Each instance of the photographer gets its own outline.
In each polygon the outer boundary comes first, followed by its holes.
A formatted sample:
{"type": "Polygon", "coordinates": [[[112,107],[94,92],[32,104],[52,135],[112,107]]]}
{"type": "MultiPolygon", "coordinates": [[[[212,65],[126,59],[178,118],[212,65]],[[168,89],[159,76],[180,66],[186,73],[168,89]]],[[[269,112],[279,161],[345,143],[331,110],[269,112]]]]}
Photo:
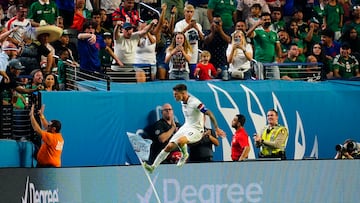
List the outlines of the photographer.
{"type": "Polygon", "coordinates": [[[359,153],[360,147],[360,143],[350,139],[347,139],[342,145],[340,144],[336,145],[335,148],[337,152],[335,158],[336,159],[360,159],[360,151],[359,153]]]}

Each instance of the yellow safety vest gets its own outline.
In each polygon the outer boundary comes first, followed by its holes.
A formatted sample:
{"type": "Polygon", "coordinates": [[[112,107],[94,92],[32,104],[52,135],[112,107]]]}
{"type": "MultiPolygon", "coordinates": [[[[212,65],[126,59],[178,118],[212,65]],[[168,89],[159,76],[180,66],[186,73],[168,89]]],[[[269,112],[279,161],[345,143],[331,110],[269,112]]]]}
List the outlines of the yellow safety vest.
{"type": "MultiPolygon", "coordinates": [[[[265,141],[275,141],[280,132],[285,133],[286,133],[287,129],[283,126],[278,125],[272,129],[271,129],[269,133],[267,133],[267,128],[263,130],[262,139],[265,141]],[[281,131],[286,131],[284,132],[281,131]]],[[[262,145],[261,148],[261,154],[266,156],[268,155],[277,154],[281,151],[285,151],[286,144],[286,140],[284,143],[282,143],[280,148],[272,148],[265,145],[262,145]]]]}

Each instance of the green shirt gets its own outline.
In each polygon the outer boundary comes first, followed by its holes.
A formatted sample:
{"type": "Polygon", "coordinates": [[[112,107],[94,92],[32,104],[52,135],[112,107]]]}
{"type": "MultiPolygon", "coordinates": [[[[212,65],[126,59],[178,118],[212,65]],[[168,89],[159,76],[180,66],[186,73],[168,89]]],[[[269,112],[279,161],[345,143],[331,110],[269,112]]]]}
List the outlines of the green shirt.
{"type": "Polygon", "coordinates": [[[255,60],[256,60],[263,63],[271,63],[275,61],[276,55],[275,47],[276,43],[280,43],[278,39],[277,33],[273,31],[266,32],[268,31],[266,31],[262,28],[257,28],[254,32],[254,39],[253,37],[255,52],[255,60]]]}
{"type": "Polygon", "coordinates": [[[339,74],[341,77],[342,78],[348,79],[353,77],[356,76],[356,70],[359,70],[359,64],[355,57],[351,55],[348,59],[346,59],[340,55],[338,55],[334,58],[333,65],[333,70],[339,70],[339,74]]]}
{"type": "Polygon", "coordinates": [[[46,4],[42,5],[41,5],[39,1],[35,1],[37,2],[32,3],[29,10],[28,15],[28,19],[31,19],[38,23],[41,21],[39,20],[44,20],[49,24],[55,24],[56,22],[56,20],[59,15],[59,11],[54,1],[49,1],[49,5],[46,4]]]}
{"type": "Polygon", "coordinates": [[[222,20],[223,24],[223,29],[226,30],[231,29],[233,26],[233,14],[235,11],[236,10],[236,6],[234,2],[237,2],[233,0],[209,0],[208,5],[208,9],[212,9],[213,11],[213,16],[220,16],[222,20]]]}
{"type": "Polygon", "coordinates": [[[337,31],[341,31],[341,27],[339,27],[341,16],[345,15],[344,14],[344,12],[343,7],[338,4],[334,6],[327,4],[324,9],[324,15],[326,18],[327,27],[333,31],[335,32],[337,31]]]}

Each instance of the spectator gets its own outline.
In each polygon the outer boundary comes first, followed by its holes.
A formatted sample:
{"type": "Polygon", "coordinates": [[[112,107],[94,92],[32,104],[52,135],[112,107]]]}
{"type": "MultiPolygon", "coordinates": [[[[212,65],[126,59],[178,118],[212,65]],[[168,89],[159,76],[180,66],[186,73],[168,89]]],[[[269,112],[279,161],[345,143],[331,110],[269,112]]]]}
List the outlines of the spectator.
{"type": "Polygon", "coordinates": [[[19,77],[21,71],[25,68],[18,59],[11,59],[8,64],[9,64],[6,73],[8,76],[9,80],[6,82],[3,77],[0,83],[0,96],[2,99],[2,103],[0,103],[0,105],[7,105],[11,104],[12,99],[13,95],[12,96],[13,90],[15,90],[19,93],[24,94],[29,94],[39,90],[43,88],[42,87],[41,85],[39,85],[35,88],[29,89],[21,87],[23,86],[17,82],[17,78],[19,77]]]}
{"type": "Polygon", "coordinates": [[[19,3],[15,0],[9,0],[8,3],[7,7],[3,7],[3,10],[6,11],[6,15],[7,19],[9,19],[13,18],[16,14],[16,8],[18,4],[19,3]]]}
{"type": "Polygon", "coordinates": [[[290,38],[290,36],[286,30],[283,30],[278,32],[278,37],[281,44],[281,53],[282,51],[281,60],[283,62],[285,60],[288,55],[288,50],[289,50],[291,45],[294,44],[296,44],[298,48],[299,54],[299,59],[305,61],[305,55],[303,54],[304,50],[304,45],[302,40],[300,39],[294,38],[290,38]]]}
{"type": "Polygon", "coordinates": [[[200,55],[200,61],[196,66],[195,72],[194,73],[194,77],[198,79],[199,80],[211,80],[211,79],[216,77],[218,73],[214,66],[209,62],[211,58],[211,56],[210,52],[206,51],[202,51],[200,55]]]}
{"type": "Polygon", "coordinates": [[[332,61],[335,56],[339,54],[340,49],[340,45],[338,42],[334,41],[334,33],[333,31],[329,29],[324,29],[326,30],[322,30],[321,35],[321,43],[323,44],[324,52],[328,60],[332,61]]]}
{"type": "Polygon", "coordinates": [[[350,79],[354,77],[360,77],[359,68],[359,63],[355,57],[351,55],[351,52],[350,45],[346,42],[341,45],[340,52],[340,54],[335,57],[333,61],[333,70],[334,78],[337,79],[350,79]]]}
{"type": "Polygon", "coordinates": [[[52,74],[49,74],[45,75],[44,82],[44,90],[47,91],[57,91],[59,90],[58,81],[56,75],[51,73],[52,74]]]}
{"type": "Polygon", "coordinates": [[[261,13],[270,13],[270,9],[269,9],[268,5],[265,0],[238,0],[237,3],[237,19],[235,20],[244,20],[248,17],[250,13],[250,9],[253,4],[260,4],[261,6],[261,13]]]}
{"type": "Polygon", "coordinates": [[[114,53],[111,48],[106,45],[102,37],[99,35],[94,34],[96,26],[97,26],[96,22],[92,21],[86,21],[83,26],[83,32],[78,34],[78,52],[80,56],[80,70],[91,72],[103,72],[100,61],[99,57],[99,53],[100,49],[104,49],[114,58],[118,65],[123,66],[123,64],[114,53]]]}
{"type": "Polygon", "coordinates": [[[309,30],[307,34],[305,35],[304,42],[307,48],[307,54],[308,56],[310,52],[311,54],[311,48],[315,43],[319,43],[321,39],[320,35],[321,31],[321,29],[319,21],[315,18],[314,17],[310,19],[309,28],[309,30]]]}
{"type": "Polygon", "coordinates": [[[231,41],[231,32],[226,32],[223,30],[222,21],[221,17],[217,16],[214,16],[211,25],[211,29],[205,34],[204,45],[205,50],[207,50],[211,53],[212,57],[210,61],[215,67],[219,73],[221,68],[221,74],[218,74],[218,78],[223,75],[223,71],[229,69],[227,68],[228,64],[227,61],[226,52],[228,45],[231,41]]]}
{"type": "MultiPolygon", "coordinates": [[[[105,9],[101,9],[99,10],[100,16],[100,23],[101,27],[105,28],[103,29],[110,31],[108,32],[112,32],[113,30],[113,26],[111,22],[111,24],[107,23],[109,22],[109,18],[107,14],[107,11],[105,9]]],[[[111,18],[110,19],[111,21],[111,18]]]]}
{"type": "Polygon", "coordinates": [[[85,0],[76,0],[74,14],[72,25],[71,24],[70,28],[75,29],[80,32],[82,31],[83,25],[86,21],[91,19],[91,12],[87,9],[85,7],[85,0]]]}
{"type": "Polygon", "coordinates": [[[248,135],[244,127],[245,121],[246,121],[245,116],[241,114],[237,114],[233,119],[232,122],[232,126],[235,130],[235,132],[232,138],[231,147],[231,157],[233,161],[242,161],[248,158],[248,155],[250,151],[250,147],[249,142],[248,135]]]}
{"type": "MultiPolygon", "coordinates": [[[[262,13],[262,20],[247,31],[247,36],[254,39],[254,43],[255,57],[254,57],[256,61],[263,63],[272,63],[276,61],[280,61],[281,53],[281,46],[276,32],[270,30],[271,20],[270,13],[262,13]],[[257,27],[261,26],[261,28],[257,27]]],[[[275,79],[280,79],[279,70],[277,66],[273,66],[267,71],[268,76],[267,77],[275,79]]]]}
{"type": "MultiPolygon", "coordinates": [[[[313,18],[317,19],[317,21],[318,21],[320,25],[322,25],[324,16],[324,9],[326,5],[328,2],[328,0],[319,0],[319,4],[318,5],[314,5],[312,9],[312,14],[313,18]]],[[[346,22],[345,20],[344,22],[346,22]]]]}
{"type": "Polygon", "coordinates": [[[100,3],[100,8],[105,10],[107,18],[104,27],[105,27],[109,29],[111,28],[111,29],[113,28],[113,24],[112,15],[114,12],[120,5],[122,1],[120,0],[101,0],[100,3]]]}
{"type": "Polygon", "coordinates": [[[252,74],[251,69],[251,65],[250,63],[252,59],[253,61],[253,50],[251,44],[247,43],[246,41],[245,34],[244,32],[239,30],[240,31],[235,31],[235,32],[232,36],[232,43],[228,45],[227,52],[226,50],[227,60],[229,64],[229,72],[232,80],[233,79],[251,79],[252,74]]]}
{"type": "Polygon", "coordinates": [[[101,23],[102,23],[101,20],[101,15],[99,10],[96,10],[91,13],[92,20],[96,22],[97,23],[97,27],[95,29],[95,34],[99,35],[103,35],[105,32],[109,32],[111,31],[103,27],[101,23]]]}
{"type": "Polygon", "coordinates": [[[57,78],[59,86],[59,90],[66,90],[66,69],[70,67],[72,67],[65,61],[69,58],[70,54],[69,51],[67,48],[61,48],[58,52],[59,56],[58,54],[59,58],[57,64],[57,72],[58,76],[57,78]]]}
{"type": "Polygon", "coordinates": [[[210,24],[212,24],[214,20],[213,17],[218,16],[221,18],[222,22],[221,26],[225,31],[229,32],[229,33],[233,31],[233,22],[236,21],[236,5],[235,5],[233,0],[209,0],[207,14],[210,24]]]}
{"type": "Polygon", "coordinates": [[[123,64],[131,65],[134,64],[135,60],[136,48],[138,45],[139,41],[141,37],[145,36],[150,29],[155,23],[155,21],[150,23],[150,24],[145,26],[145,28],[136,32],[134,32],[134,26],[130,23],[126,22],[121,27],[121,22],[115,27],[114,34],[114,40],[115,38],[114,45],[115,55],[121,60],[123,64]],[[120,32],[120,28],[121,30],[123,32],[120,32]]]}
{"type": "Polygon", "coordinates": [[[33,70],[30,74],[31,78],[32,78],[30,86],[31,89],[35,89],[39,86],[44,86],[42,85],[43,83],[43,74],[41,70],[40,69],[37,69],[33,70]]]}
{"type": "Polygon", "coordinates": [[[248,28],[245,21],[243,20],[238,20],[235,24],[235,31],[241,30],[242,31],[245,33],[247,32],[248,28]]]}
{"type": "Polygon", "coordinates": [[[70,41],[70,37],[73,37],[71,31],[68,29],[64,29],[62,34],[58,41],[57,40],[51,43],[55,50],[55,54],[58,56],[60,56],[60,55],[59,51],[64,48],[65,48],[68,50],[69,54],[69,59],[73,61],[75,63],[77,63],[79,58],[77,49],[76,45],[72,42],[70,41]]]}
{"type": "Polygon", "coordinates": [[[136,7],[135,6],[134,0],[124,0],[122,4],[113,12],[112,17],[113,24],[114,26],[119,25],[120,21],[123,23],[127,22],[128,23],[132,24],[132,26],[136,28],[140,19],[139,13],[136,7]]]}
{"type": "Polygon", "coordinates": [[[165,62],[170,64],[169,65],[169,79],[172,80],[189,80],[189,72],[190,74],[189,65],[189,61],[191,60],[191,56],[192,50],[190,45],[186,38],[184,33],[176,33],[174,36],[172,41],[170,45],[167,49],[166,52],[165,62]]]}
{"type": "MultiPolygon", "coordinates": [[[[99,57],[101,62],[101,66],[105,68],[110,68],[112,64],[113,59],[111,55],[104,49],[100,49],[99,53],[99,57]]],[[[111,33],[110,32],[106,32],[102,34],[104,41],[106,46],[111,48],[112,50],[113,44],[113,38],[111,33]]]]}
{"type": "Polygon", "coordinates": [[[271,10],[271,17],[272,23],[270,27],[270,29],[277,33],[282,30],[285,30],[286,26],[285,21],[283,19],[282,8],[280,7],[273,7],[271,10]]]}
{"type": "Polygon", "coordinates": [[[330,71],[331,67],[332,61],[328,60],[325,55],[324,50],[321,43],[315,43],[311,49],[311,55],[315,56],[318,62],[323,64],[321,68],[321,74],[320,72],[321,78],[321,80],[325,80],[332,77],[332,72],[330,71]]]}
{"type": "MultiPolygon", "coordinates": [[[[163,80],[167,79],[167,72],[169,71],[169,67],[167,63],[165,63],[166,50],[169,46],[171,43],[173,37],[173,33],[175,20],[175,14],[171,15],[170,21],[165,18],[165,12],[167,8],[166,4],[162,4],[162,7],[161,5],[162,10],[159,21],[158,25],[156,26],[154,30],[156,37],[157,40],[156,45],[156,55],[158,79],[163,80]]],[[[175,10],[175,6],[173,9],[175,10]]]]}
{"type": "MultiPolygon", "coordinates": [[[[174,113],[173,109],[171,105],[165,102],[161,109],[162,117],[157,121],[149,126],[145,128],[147,135],[152,141],[148,163],[151,164],[153,163],[156,157],[160,152],[168,143],[171,138],[179,128],[180,124],[174,120],[174,113]]],[[[176,163],[178,159],[172,160],[179,155],[181,157],[179,150],[176,150],[168,156],[163,163],[176,163]]]]}
{"type": "Polygon", "coordinates": [[[5,42],[7,43],[3,43],[0,54],[0,83],[3,78],[5,83],[9,83],[10,81],[10,79],[6,72],[8,64],[9,59],[16,58],[17,56],[18,49],[17,48],[13,43],[5,42]]]}
{"type": "Polygon", "coordinates": [[[255,134],[254,136],[254,140],[257,148],[260,148],[259,158],[280,158],[285,161],[286,155],[285,151],[288,138],[288,130],[283,126],[279,125],[278,120],[278,114],[276,110],[272,109],[267,112],[267,119],[268,125],[262,130],[261,135],[255,134]]]}
{"type": "Polygon", "coordinates": [[[41,56],[46,56],[52,57],[49,50],[48,50],[46,46],[36,43],[32,40],[32,35],[29,31],[24,34],[24,43],[20,50],[18,58],[25,67],[24,71],[20,74],[25,75],[29,75],[32,71],[36,69],[40,69],[41,56]]]}
{"type": "Polygon", "coordinates": [[[36,27],[40,26],[40,21],[43,20],[48,24],[53,25],[56,23],[56,20],[59,15],[59,11],[54,1],[50,0],[39,0],[37,1],[32,3],[29,10],[27,18],[31,20],[31,26],[36,27]]]}
{"type": "Polygon", "coordinates": [[[212,162],[213,160],[213,147],[219,145],[219,141],[217,136],[215,134],[212,129],[209,129],[205,127],[204,130],[203,136],[202,136],[201,140],[193,144],[189,144],[189,162],[197,163],[204,162],[212,162]]]}
{"type": "MultiPolygon", "coordinates": [[[[296,22],[296,24],[298,28],[299,33],[304,33],[308,32],[308,27],[307,23],[304,19],[304,15],[302,9],[296,9],[293,14],[293,16],[291,22],[296,22]]],[[[296,34],[298,33],[293,33],[296,34]]]]}
{"type": "Polygon", "coordinates": [[[245,22],[246,22],[247,27],[251,27],[259,21],[261,20],[261,5],[257,3],[256,3],[252,5],[250,9],[250,15],[247,17],[245,22]]]}
{"type": "Polygon", "coordinates": [[[176,22],[184,18],[184,0],[161,0],[161,4],[165,4],[168,6],[166,10],[165,17],[166,19],[170,19],[171,15],[174,15],[175,21],[176,22]],[[174,10],[175,8],[175,12],[174,10]]]}
{"type": "Polygon", "coordinates": [[[9,37],[8,39],[13,43],[18,46],[24,43],[23,41],[24,35],[25,32],[29,32],[31,28],[31,23],[29,19],[26,19],[26,14],[27,16],[28,9],[21,4],[18,4],[16,8],[16,16],[15,16],[8,21],[7,21],[5,25],[8,30],[11,30],[17,28],[16,31],[12,32],[9,37]]]}
{"type": "Polygon", "coordinates": [[[356,57],[359,62],[360,56],[360,38],[355,28],[350,28],[348,31],[343,34],[341,38],[341,42],[345,42],[349,44],[351,49],[351,54],[356,57]]]}
{"type": "Polygon", "coordinates": [[[343,27],[342,32],[343,35],[345,33],[352,28],[356,28],[355,29],[359,35],[360,33],[360,5],[354,5],[352,9],[352,21],[351,19],[348,23],[347,21],[343,27]]]}
{"type": "Polygon", "coordinates": [[[203,30],[210,30],[210,24],[207,16],[207,12],[208,4],[209,0],[189,0],[187,4],[191,4],[195,9],[194,16],[193,16],[197,23],[199,23],[202,27],[203,30]]]}
{"type": "Polygon", "coordinates": [[[32,126],[35,132],[41,137],[42,143],[38,153],[37,154],[37,168],[50,167],[61,167],[61,156],[64,144],[64,140],[60,132],[61,128],[61,122],[57,120],[51,120],[49,123],[46,119],[43,113],[43,108],[39,112],[40,120],[42,126],[46,126],[46,130],[42,130],[40,126],[35,118],[34,105],[32,105],[30,112],[30,118],[32,126]]]}
{"type": "MultiPolygon", "coordinates": [[[[45,73],[49,73],[51,72],[53,67],[55,67],[55,62],[53,57],[55,53],[55,49],[50,45],[50,42],[53,42],[59,39],[63,31],[62,29],[54,25],[47,25],[46,26],[45,21],[41,21],[39,27],[37,27],[35,31],[36,37],[40,44],[39,47],[45,49],[49,49],[48,50],[48,54],[44,54],[44,58],[43,60],[40,55],[40,63],[45,64],[45,65],[41,67],[43,72],[45,73]]],[[[46,50],[43,52],[45,53],[47,51],[46,50]]]]}
{"type": "MultiPolygon", "coordinates": [[[[298,67],[291,65],[287,66],[284,66],[280,67],[280,75],[281,79],[286,80],[292,80],[299,79],[301,75],[298,73],[302,71],[298,69],[298,67]]],[[[288,54],[286,59],[285,59],[283,63],[304,63],[305,61],[304,59],[299,57],[299,50],[297,44],[291,44],[289,48],[288,54]]]]}
{"type": "Polygon", "coordinates": [[[338,40],[340,37],[343,24],[344,11],[342,6],[336,1],[338,0],[329,0],[324,9],[324,17],[322,27],[324,29],[326,28],[331,30],[335,33],[334,40],[338,40]]]}
{"type": "Polygon", "coordinates": [[[191,60],[189,61],[190,77],[191,78],[193,78],[195,69],[198,62],[198,54],[199,56],[198,50],[199,42],[204,39],[204,35],[202,31],[202,26],[198,23],[196,21],[193,17],[194,13],[194,8],[191,4],[187,4],[184,9],[184,13],[185,19],[178,21],[175,25],[174,33],[175,32],[183,32],[185,35],[187,40],[190,44],[192,49],[191,60]]]}
{"type": "Polygon", "coordinates": [[[146,22],[142,21],[141,20],[138,27],[139,31],[144,29],[150,31],[146,31],[146,34],[141,36],[136,47],[135,52],[135,56],[134,63],[137,64],[145,64],[150,65],[151,71],[150,70],[151,76],[151,80],[155,80],[156,76],[157,69],[156,66],[156,36],[151,32],[156,25],[157,27],[157,19],[152,20],[154,21],[150,20],[146,22]]]}
{"type": "MultiPolygon", "coordinates": [[[[247,33],[248,29],[247,25],[246,25],[245,21],[241,20],[240,20],[236,22],[235,25],[235,31],[230,35],[233,36],[236,31],[240,31],[238,30],[245,32],[243,33],[247,33]]],[[[252,40],[250,38],[245,35],[246,41],[248,43],[252,44],[252,40]]]]}

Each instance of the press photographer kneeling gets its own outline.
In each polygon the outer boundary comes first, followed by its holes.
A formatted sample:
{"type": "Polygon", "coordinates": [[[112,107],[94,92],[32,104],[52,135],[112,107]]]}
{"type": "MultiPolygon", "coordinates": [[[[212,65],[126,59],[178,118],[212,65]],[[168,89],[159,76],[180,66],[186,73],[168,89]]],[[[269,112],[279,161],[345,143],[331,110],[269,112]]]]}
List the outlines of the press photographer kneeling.
{"type": "Polygon", "coordinates": [[[337,152],[335,159],[360,159],[360,143],[350,139],[347,139],[342,145],[340,144],[336,145],[335,148],[337,152]]]}

